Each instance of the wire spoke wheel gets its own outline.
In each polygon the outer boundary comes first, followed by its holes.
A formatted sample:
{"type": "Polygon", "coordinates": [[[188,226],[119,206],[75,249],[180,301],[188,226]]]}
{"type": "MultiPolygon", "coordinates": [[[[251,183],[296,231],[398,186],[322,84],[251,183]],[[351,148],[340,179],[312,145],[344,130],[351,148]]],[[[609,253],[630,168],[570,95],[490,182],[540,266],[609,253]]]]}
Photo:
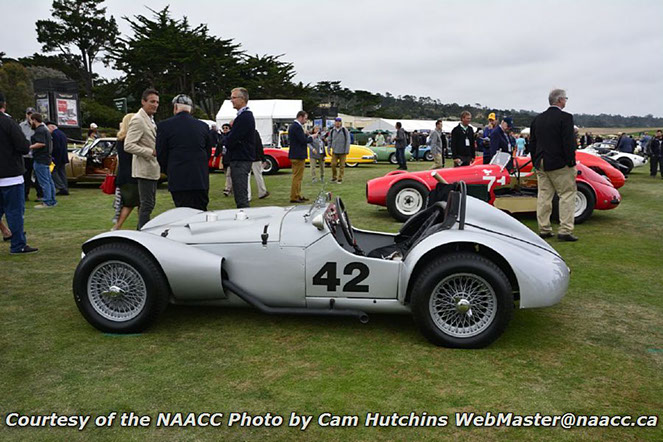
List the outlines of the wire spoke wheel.
{"type": "Polygon", "coordinates": [[[442,331],[450,336],[458,338],[465,338],[475,336],[481,333],[491,325],[497,313],[497,296],[490,284],[480,276],[469,273],[456,273],[444,278],[434,289],[429,301],[430,316],[437,327],[442,331]]]}
{"type": "Polygon", "coordinates": [[[87,290],[89,300],[93,309],[104,318],[113,321],[128,321],[139,315],[145,307],[147,300],[147,290],[145,282],[139,272],[133,266],[121,261],[113,260],[103,262],[95,267],[88,277],[87,290]]]}

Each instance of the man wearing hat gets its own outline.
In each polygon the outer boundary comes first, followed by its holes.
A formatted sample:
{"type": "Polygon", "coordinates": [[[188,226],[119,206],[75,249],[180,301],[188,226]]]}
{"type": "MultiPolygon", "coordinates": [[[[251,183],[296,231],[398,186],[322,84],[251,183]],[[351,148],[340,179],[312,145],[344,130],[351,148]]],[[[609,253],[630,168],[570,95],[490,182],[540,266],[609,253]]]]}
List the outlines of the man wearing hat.
{"type": "Polygon", "coordinates": [[[576,142],[574,131],[573,115],[563,111],[568,99],[564,90],[560,89],[553,89],[549,95],[549,108],[534,119],[531,125],[530,142],[530,151],[533,163],[535,167],[538,181],[537,218],[539,233],[542,238],[548,238],[553,236],[550,220],[552,209],[552,202],[555,192],[559,197],[559,215],[560,225],[558,233],[558,239],[564,241],[575,241],[579,239],[573,235],[575,208],[576,189],[576,162],[575,158],[576,142]]]}
{"type": "Polygon", "coordinates": [[[209,200],[209,175],[208,160],[211,154],[212,141],[209,135],[209,125],[192,117],[193,103],[190,97],[180,94],[172,99],[174,116],[157,124],[156,141],[157,159],[162,171],[168,175],[168,187],[175,206],[180,207],[188,207],[200,210],[207,211],[209,200]]]}
{"type": "Polygon", "coordinates": [[[25,204],[23,184],[24,165],[22,155],[29,153],[29,143],[24,136],[20,128],[5,112],[6,103],[4,95],[0,92],[0,219],[3,215],[6,217],[8,226],[11,232],[10,254],[23,254],[32,253],[38,250],[27,245],[24,230],[24,212],[25,204]]]}
{"type": "Polygon", "coordinates": [[[488,124],[483,130],[483,136],[481,139],[481,146],[483,153],[483,164],[489,164],[491,160],[490,149],[490,137],[491,133],[495,130],[497,125],[495,112],[488,114],[488,124]]]}
{"type": "Polygon", "coordinates": [[[334,121],[334,126],[330,131],[328,136],[329,150],[331,153],[331,161],[332,177],[331,181],[339,184],[343,181],[346,158],[350,148],[351,138],[348,129],[342,126],[342,119],[338,117],[334,121]],[[338,174],[337,173],[337,166],[339,167],[338,174]]]}
{"type": "MultiPolygon", "coordinates": [[[[29,201],[29,194],[31,186],[35,188],[38,202],[43,198],[43,191],[37,180],[32,181],[33,171],[33,167],[34,161],[31,149],[27,154],[23,156],[25,166],[24,181],[25,201],[29,201]]],[[[20,123],[20,127],[27,141],[30,142],[31,138],[34,133],[31,124],[31,115],[37,111],[32,107],[28,107],[25,112],[25,120],[20,123]]]]}
{"type": "MultiPolygon", "coordinates": [[[[511,117],[503,117],[501,123],[490,133],[490,144],[489,155],[491,159],[498,152],[504,152],[511,155],[514,147],[508,134],[508,132],[513,126],[513,121],[511,117]]],[[[512,168],[512,161],[509,161],[507,168],[512,168]]]]}

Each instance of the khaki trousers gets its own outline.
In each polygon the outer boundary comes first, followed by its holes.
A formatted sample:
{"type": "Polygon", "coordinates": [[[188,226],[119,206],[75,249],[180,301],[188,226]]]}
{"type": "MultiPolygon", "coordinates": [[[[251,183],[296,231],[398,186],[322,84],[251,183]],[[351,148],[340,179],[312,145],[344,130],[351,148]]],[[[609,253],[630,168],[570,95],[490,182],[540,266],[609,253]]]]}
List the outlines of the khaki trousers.
{"type": "Polygon", "coordinates": [[[435,169],[444,167],[444,159],[442,155],[443,154],[433,154],[433,159],[434,163],[431,169],[435,169]]]}
{"type": "Polygon", "coordinates": [[[576,187],[576,178],[577,172],[575,167],[564,167],[564,168],[552,171],[536,170],[538,182],[537,213],[537,220],[540,233],[552,233],[552,228],[550,218],[552,210],[552,201],[555,193],[557,193],[559,200],[559,213],[560,225],[558,234],[573,234],[574,225],[575,201],[577,188],[576,187]]]}
{"type": "Polygon", "coordinates": [[[290,200],[292,201],[300,199],[302,197],[301,192],[301,187],[305,166],[305,160],[295,159],[291,159],[292,169],[292,178],[290,200]]]}
{"type": "Polygon", "coordinates": [[[338,181],[342,181],[344,174],[345,165],[347,154],[336,154],[332,153],[331,158],[332,179],[335,180],[337,179],[337,169],[336,171],[337,163],[339,166],[338,181]]]}

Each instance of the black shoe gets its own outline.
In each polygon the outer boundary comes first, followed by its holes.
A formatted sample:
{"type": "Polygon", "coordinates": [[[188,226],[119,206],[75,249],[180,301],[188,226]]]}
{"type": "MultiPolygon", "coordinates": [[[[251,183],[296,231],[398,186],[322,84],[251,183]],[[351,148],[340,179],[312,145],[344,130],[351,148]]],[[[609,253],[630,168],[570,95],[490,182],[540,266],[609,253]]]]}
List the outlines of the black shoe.
{"type": "Polygon", "coordinates": [[[538,234],[540,235],[539,236],[544,239],[553,237],[555,235],[551,232],[543,232],[538,234]]]}
{"type": "Polygon", "coordinates": [[[575,236],[571,234],[558,234],[557,236],[558,240],[562,241],[566,241],[573,242],[578,241],[578,237],[575,236]]]}
{"type": "Polygon", "coordinates": [[[268,197],[270,196],[270,192],[266,192],[264,195],[259,197],[259,199],[263,199],[268,197]]]}
{"type": "Polygon", "coordinates": [[[56,191],[56,195],[61,196],[66,196],[70,195],[68,191],[61,190],[57,192],[56,191]]]}
{"type": "Polygon", "coordinates": [[[22,249],[22,250],[14,252],[10,252],[10,254],[14,255],[21,254],[28,254],[38,252],[38,248],[34,248],[27,245],[22,249]]]}
{"type": "Polygon", "coordinates": [[[303,196],[299,198],[300,203],[301,202],[305,202],[310,200],[309,199],[305,197],[303,197],[303,196]]]}

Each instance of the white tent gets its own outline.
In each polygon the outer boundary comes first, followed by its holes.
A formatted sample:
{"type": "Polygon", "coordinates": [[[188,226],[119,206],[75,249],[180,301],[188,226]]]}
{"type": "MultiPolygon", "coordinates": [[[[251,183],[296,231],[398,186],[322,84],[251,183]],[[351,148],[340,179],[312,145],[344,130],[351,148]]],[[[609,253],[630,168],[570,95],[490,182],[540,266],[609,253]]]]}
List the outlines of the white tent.
{"type": "MultiPolygon", "coordinates": [[[[404,130],[411,133],[415,130],[421,131],[422,130],[433,130],[435,127],[435,120],[416,120],[394,119],[388,119],[380,118],[363,128],[363,132],[371,132],[375,130],[384,130],[392,132],[396,132],[395,124],[400,121],[404,130]]],[[[450,133],[454,127],[455,127],[460,123],[457,121],[442,121],[442,130],[446,133],[450,133]]]]}
{"type": "MultiPolygon", "coordinates": [[[[274,123],[291,122],[295,119],[297,112],[303,109],[302,100],[289,100],[275,99],[273,100],[249,100],[248,105],[254,116],[256,123],[256,128],[260,134],[263,145],[272,145],[273,141],[274,123]]],[[[237,112],[232,106],[231,100],[225,100],[223,103],[216,116],[216,122],[218,127],[230,121],[235,118],[237,112]]]]}

